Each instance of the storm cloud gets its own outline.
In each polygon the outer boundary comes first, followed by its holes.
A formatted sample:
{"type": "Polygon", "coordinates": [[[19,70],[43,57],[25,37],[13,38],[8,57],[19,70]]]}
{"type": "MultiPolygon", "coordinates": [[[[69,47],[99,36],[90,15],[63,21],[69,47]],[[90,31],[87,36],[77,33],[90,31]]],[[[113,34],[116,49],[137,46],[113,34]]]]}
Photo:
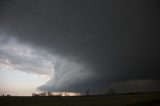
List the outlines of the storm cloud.
{"type": "MultiPolygon", "coordinates": [[[[159,80],[160,75],[158,62],[159,58],[158,48],[158,39],[159,31],[158,27],[159,19],[158,12],[159,14],[158,1],[151,1],[147,0],[135,1],[121,0],[123,1],[113,0],[102,1],[86,0],[71,0],[67,1],[63,0],[36,0],[32,1],[28,0],[10,0],[6,1],[3,1],[0,8],[0,35],[13,38],[20,42],[19,44],[24,43],[36,50],[36,56],[41,55],[41,51],[45,52],[42,57],[48,54],[51,56],[47,58],[48,62],[53,62],[54,70],[54,74],[50,81],[37,89],[41,90],[60,91],[78,91],[82,92],[89,90],[97,92],[106,91],[108,87],[112,86],[114,83],[120,86],[118,83],[135,80],[138,81],[144,80],[148,83],[148,79],[153,82],[159,80]],[[52,59],[51,57],[56,57],[52,59]]],[[[44,74],[49,72],[43,71],[36,71],[28,68],[28,64],[25,68],[21,63],[30,61],[26,58],[21,58],[13,56],[7,51],[2,48],[5,42],[2,42],[0,54],[9,59],[13,61],[21,67],[24,67],[19,70],[26,70],[44,74]]],[[[40,57],[38,57],[30,64],[38,64],[39,69],[41,70],[45,64],[40,57]]],[[[139,86],[138,82],[136,86],[139,86]]],[[[156,86],[152,87],[156,89],[156,86]]]]}
{"type": "Polygon", "coordinates": [[[8,38],[4,36],[1,36],[0,39],[0,68],[2,69],[6,67],[7,70],[7,68],[9,69],[25,71],[25,72],[32,73],[48,75],[52,75],[54,72],[54,67],[53,63],[55,63],[55,57],[51,56],[51,55],[39,50],[37,50],[27,45],[20,43],[15,39],[10,37],[8,38]]]}

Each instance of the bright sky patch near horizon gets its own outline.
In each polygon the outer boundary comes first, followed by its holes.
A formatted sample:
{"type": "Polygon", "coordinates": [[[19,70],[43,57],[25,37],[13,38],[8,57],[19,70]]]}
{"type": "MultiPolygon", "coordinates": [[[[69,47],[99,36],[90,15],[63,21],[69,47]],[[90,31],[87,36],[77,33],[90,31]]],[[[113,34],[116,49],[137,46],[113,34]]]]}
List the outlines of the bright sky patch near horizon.
{"type": "Polygon", "coordinates": [[[0,84],[0,95],[4,94],[7,95],[7,94],[19,96],[32,96],[30,95],[34,92],[37,92],[37,87],[44,85],[47,81],[51,79],[51,78],[54,74],[54,66],[53,62],[55,61],[54,57],[50,55],[33,48],[25,44],[20,43],[17,39],[10,37],[9,38],[1,36],[0,39],[0,79],[1,77],[0,84]]]}
{"type": "Polygon", "coordinates": [[[8,94],[16,96],[30,96],[33,94],[31,93],[37,92],[36,88],[39,86],[40,86],[46,83],[50,78],[48,76],[44,75],[37,75],[33,74],[20,71],[14,70],[1,70],[0,73],[0,78],[1,78],[0,82],[1,86],[0,89],[1,89],[0,93],[1,95],[3,94],[8,95],[8,94]]]}

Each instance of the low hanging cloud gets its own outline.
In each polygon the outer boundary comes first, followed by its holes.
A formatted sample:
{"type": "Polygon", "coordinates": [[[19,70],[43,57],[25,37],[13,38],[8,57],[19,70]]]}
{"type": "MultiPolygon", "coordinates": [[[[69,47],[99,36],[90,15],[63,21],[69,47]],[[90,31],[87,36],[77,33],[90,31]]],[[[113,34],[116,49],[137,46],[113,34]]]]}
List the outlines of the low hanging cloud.
{"type": "Polygon", "coordinates": [[[0,68],[2,69],[6,68],[10,69],[23,71],[29,73],[42,74],[46,75],[51,76],[54,74],[54,69],[55,57],[42,51],[37,50],[33,48],[30,46],[23,44],[19,42],[14,38],[12,37],[0,36],[0,68]],[[47,56],[49,57],[46,57],[47,56]]]}
{"type": "Polygon", "coordinates": [[[158,80],[128,80],[126,81],[118,82],[111,85],[110,84],[110,88],[112,88],[116,90],[116,92],[121,93],[136,92],[142,92],[155,91],[159,91],[160,89],[160,81],[158,80]]]}
{"type": "MultiPolygon", "coordinates": [[[[59,56],[54,55],[47,52],[48,51],[43,51],[30,46],[26,44],[20,43],[16,38],[8,36],[1,36],[0,39],[0,69],[3,70],[17,70],[21,71],[38,75],[46,75],[51,78],[50,79],[46,84],[38,88],[40,90],[48,91],[48,89],[51,89],[51,91],[64,91],[69,90],[65,88],[68,87],[69,89],[69,87],[78,81],[78,82],[82,82],[87,80],[91,78],[97,76],[90,70],[86,70],[87,66],[86,66],[80,62],[79,63],[74,61],[68,60],[59,56]]],[[[72,88],[71,92],[73,90],[72,88]]]]}
{"type": "MultiPolygon", "coordinates": [[[[11,0],[3,3],[3,6],[0,7],[0,32],[1,36],[8,35],[8,40],[1,38],[0,59],[1,64],[9,64],[9,66],[22,71],[29,72],[52,75],[51,80],[44,85],[38,88],[39,90],[62,91],[71,91],[75,90],[85,92],[83,91],[89,90],[98,92],[107,90],[107,88],[114,84],[117,86],[121,86],[120,82],[127,82],[135,79],[137,84],[143,80],[151,80],[145,82],[149,85],[156,80],[160,80],[159,63],[158,65],[159,55],[158,51],[159,40],[158,42],[159,31],[157,24],[159,21],[157,5],[156,1],[130,1],[126,0],[118,1],[109,0],[105,1],[90,1],[84,2],[83,0],[77,1],[72,0],[66,1],[53,0],[37,1],[19,0],[11,0]]],[[[159,86],[158,85],[153,87],[155,88],[159,86]]]]}
{"type": "Polygon", "coordinates": [[[38,88],[40,90],[48,91],[46,90],[55,91],[74,91],[80,92],[80,89],[77,91],[77,89],[73,87],[74,88],[70,87],[74,85],[77,83],[86,82],[84,81],[90,80],[94,78],[96,78],[97,75],[86,67],[85,66],[84,64],[73,61],[68,61],[64,59],[60,58],[59,57],[55,64],[55,73],[54,77],[44,85],[38,88]]]}

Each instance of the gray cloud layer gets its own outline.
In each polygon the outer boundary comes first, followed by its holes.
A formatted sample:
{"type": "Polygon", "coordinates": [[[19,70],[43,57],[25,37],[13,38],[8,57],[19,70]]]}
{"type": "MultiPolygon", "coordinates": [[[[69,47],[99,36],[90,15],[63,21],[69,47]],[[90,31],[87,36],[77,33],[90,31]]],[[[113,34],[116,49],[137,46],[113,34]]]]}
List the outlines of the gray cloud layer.
{"type": "Polygon", "coordinates": [[[83,91],[89,89],[95,91],[101,90],[101,91],[105,90],[110,84],[120,82],[120,81],[144,79],[151,80],[159,80],[160,73],[159,72],[159,67],[157,61],[159,60],[158,45],[158,37],[159,33],[157,25],[159,23],[158,8],[157,1],[126,1],[128,0],[118,1],[114,0],[102,1],[67,1],[59,0],[55,1],[47,0],[48,1],[38,0],[31,1],[23,0],[11,0],[7,2],[3,2],[3,5],[0,9],[0,32],[16,38],[20,41],[34,46],[38,48],[43,48],[43,50],[51,54],[59,57],[55,70],[55,76],[45,85],[38,89],[63,90],[72,90],[83,91]]]}
{"type": "Polygon", "coordinates": [[[8,38],[4,36],[0,36],[0,68],[2,69],[6,67],[7,67],[11,69],[24,71],[26,72],[39,74],[52,75],[54,72],[54,67],[53,63],[55,63],[55,57],[51,56],[51,55],[39,50],[34,49],[31,47],[20,43],[15,39],[10,37],[8,38]],[[48,59],[47,57],[48,54],[48,59]]]}

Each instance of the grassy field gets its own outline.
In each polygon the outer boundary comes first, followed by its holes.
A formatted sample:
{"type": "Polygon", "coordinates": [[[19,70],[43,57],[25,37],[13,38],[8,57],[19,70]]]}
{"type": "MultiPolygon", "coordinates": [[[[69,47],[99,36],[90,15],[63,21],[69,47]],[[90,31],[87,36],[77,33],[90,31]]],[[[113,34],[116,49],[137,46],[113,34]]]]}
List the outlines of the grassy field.
{"type": "Polygon", "coordinates": [[[89,96],[71,97],[0,97],[0,106],[160,106],[160,93],[142,93],[144,94],[120,95],[96,96],[89,96]]]}

